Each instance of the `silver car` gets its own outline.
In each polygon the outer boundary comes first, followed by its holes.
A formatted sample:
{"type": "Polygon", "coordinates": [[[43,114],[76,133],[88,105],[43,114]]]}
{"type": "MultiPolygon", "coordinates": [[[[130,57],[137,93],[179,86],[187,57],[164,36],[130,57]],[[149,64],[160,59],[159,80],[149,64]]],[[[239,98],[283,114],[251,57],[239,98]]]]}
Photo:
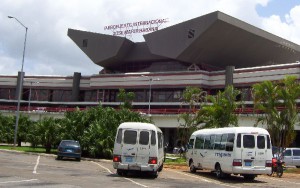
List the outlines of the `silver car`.
{"type": "Polygon", "coordinates": [[[286,148],[283,154],[284,158],[283,159],[287,167],[288,166],[297,166],[295,167],[300,168],[300,148],[286,148]]]}

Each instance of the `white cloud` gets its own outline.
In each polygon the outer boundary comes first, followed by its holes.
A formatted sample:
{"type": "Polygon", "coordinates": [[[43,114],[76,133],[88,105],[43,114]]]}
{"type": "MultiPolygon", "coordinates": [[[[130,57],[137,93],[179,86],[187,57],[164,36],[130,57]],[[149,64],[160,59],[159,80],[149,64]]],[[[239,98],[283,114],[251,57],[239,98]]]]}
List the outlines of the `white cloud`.
{"type": "Polygon", "coordinates": [[[285,20],[281,20],[279,15],[273,15],[268,18],[263,18],[262,21],[262,29],[269,31],[271,33],[291,41],[299,45],[300,43],[300,6],[296,6],[289,12],[290,13],[285,15],[285,20]]]}
{"type": "MultiPolygon", "coordinates": [[[[294,42],[300,44],[300,7],[298,6],[291,9],[285,20],[280,20],[276,13],[272,16],[268,18],[260,18],[255,9],[257,5],[263,6],[267,6],[270,0],[189,0],[181,1],[183,0],[126,0],[84,0],[54,0],[2,0],[0,8],[0,74],[5,74],[16,75],[20,68],[24,38],[24,28],[14,20],[6,18],[9,15],[14,16],[29,28],[28,33],[24,70],[27,75],[57,75],[71,75],[75,72],[80,72],[85,75],[93,74],[97,74],[101,68],[93,63],[73,42],[67,35],[67,29],[70,28],[108,34],[112,33],[108,31],[104,31],[104,26],[112,24],[116,24],[161,18],[169,18],[169,22],[161,26],[166,27],[218,10],[294,42]]],[[[142,35],[135,35],[133,41],[139,41],[143,40],[142,35]]]]}

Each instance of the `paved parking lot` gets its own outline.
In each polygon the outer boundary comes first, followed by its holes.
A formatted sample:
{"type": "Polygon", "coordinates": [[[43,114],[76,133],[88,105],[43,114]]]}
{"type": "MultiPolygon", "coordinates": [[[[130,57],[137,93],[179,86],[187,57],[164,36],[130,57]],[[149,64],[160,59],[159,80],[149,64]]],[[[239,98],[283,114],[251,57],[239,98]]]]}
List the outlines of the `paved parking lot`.
{"type": "Polygon", "coordinates": [[[118,176],[112,166],[111,161],[105,160],[96,160],[92,161],[83,159],[80,163],[72,159],[68,160],[55,160],[55,156],[51,155],[46,156],[42,155],[33,155],[16,152],[12,152],[0,150],[0,187],[120,187],[124,188],[147,187],[218,187],[300,187],[300,175],[284,176],[281,178],[265,176],[259,176],[253,181],[246,181],[241,177],[237,176],[233,176],[225,180],[219,180],[215,178],[214,174],[206,171],[200,171],[194,174],[189,173],[186,169],[174,169],[166,168],[160,173],[158,178],[154,179],[149,177],[145,174],[137,173],[132,173],[125,177],[118,176]]]}

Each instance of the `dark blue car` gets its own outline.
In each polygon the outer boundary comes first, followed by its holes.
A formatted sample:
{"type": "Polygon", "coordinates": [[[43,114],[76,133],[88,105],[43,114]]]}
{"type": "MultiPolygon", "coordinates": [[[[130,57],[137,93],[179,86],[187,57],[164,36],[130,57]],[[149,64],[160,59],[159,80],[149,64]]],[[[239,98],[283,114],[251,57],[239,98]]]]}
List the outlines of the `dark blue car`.
{"type": "Polygon", "coordinates": [[[72,140],[62,140],[59,145],[58,148],[57,159],[59,160],[63,158],[64,157],[70,158],[74,158],[78,160],[79,162],[81,159],[81,147],[78,141],[72,140]]]}

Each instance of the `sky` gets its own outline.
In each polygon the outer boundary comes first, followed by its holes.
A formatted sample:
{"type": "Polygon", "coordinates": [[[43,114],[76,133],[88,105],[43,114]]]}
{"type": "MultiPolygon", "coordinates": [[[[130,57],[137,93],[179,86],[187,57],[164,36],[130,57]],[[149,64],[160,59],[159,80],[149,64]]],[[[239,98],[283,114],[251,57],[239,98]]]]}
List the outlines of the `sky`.
{"type": "MultiPolygon", "coordinates": [[[[25,34],[25,28],[15,19],[9,19],[8,16],[12,16],[18,19],[24,26],[28,28],[24,64],[24,68],[25,76],[52,75],[70,76],[77,72],[87,76],[99,73],[102,68],[91,61],[77,46],[67,35],[68,28],[112,35],[112,31],[103,29],[107,26],[117,24],[159,19],[166,19],[169,21],[159,26],[160,29],[176,24],[216,11],[220,11],[278,36],[300,45],[300,0],[1,0],[0,13],[0,75],[17,75],[18,71],[21,71],[25,34]]],[[[135,34],[129,39],[135,42],[144,41],[142,34],[135,34]]]]}

